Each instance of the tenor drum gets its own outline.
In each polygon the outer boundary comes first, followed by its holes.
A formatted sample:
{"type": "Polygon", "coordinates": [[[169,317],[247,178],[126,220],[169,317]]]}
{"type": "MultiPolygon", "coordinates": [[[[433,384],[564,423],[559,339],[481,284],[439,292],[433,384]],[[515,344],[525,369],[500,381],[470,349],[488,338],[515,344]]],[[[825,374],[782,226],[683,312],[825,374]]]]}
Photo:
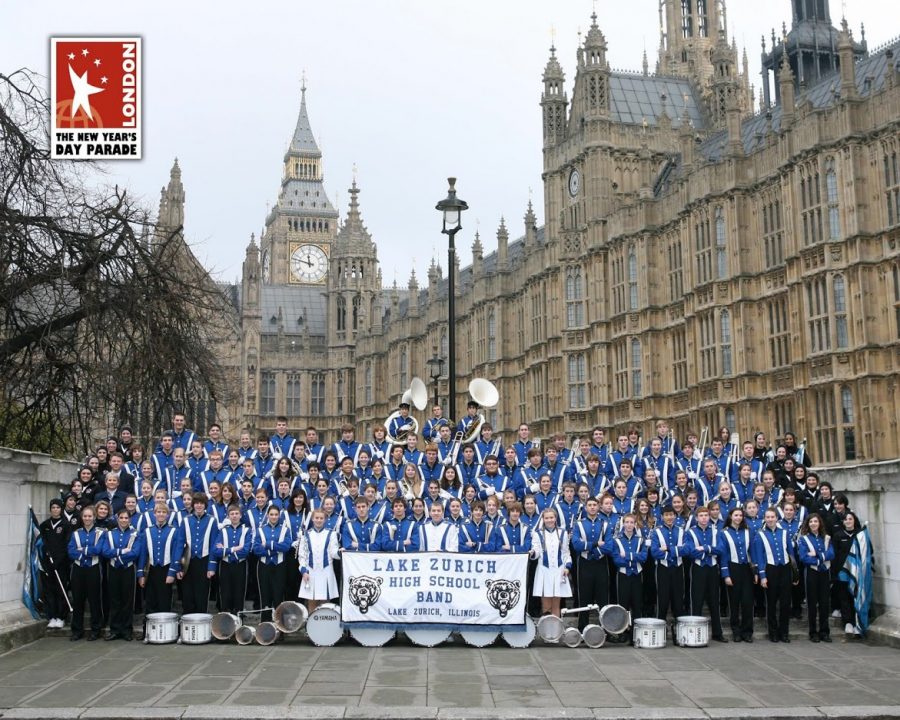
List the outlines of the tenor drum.
{"type": "Polygon", "coordinates": [[[451,631],[447,630],[437,629],[415,628],[411,627],[404,631],[409,640],[416,645],[424,647],[434,647],[448,640],[451,635],[451,631]]]}
{"type": "Polygon", "coordinates": [[[564,630],[562,637],[562,641],[567,647],[574,648],[579,646],[583,640],[582,633],[575,627],[569,627],[564,630]]]}
{"type": "Polygon", "coordinates": [[[710,632],[710,622],[709,618],[702,616],[681,616],[676,619],[675,641],[679,646],[686,647],[704,647],[708,645],[710,632]]]}
{"type": "Polygon", "coordinates": [[[305,606],[295,601],[283,601],[275,610],[273,616],[273,620],[279,631],[283,633],[288,634],[298,631],[304,627],[308,620],[308,612],[305,606]]]}
{"type": "Polygon", "coordinates": [[[462,638],[466,644],[473,647],[482,648],[486,647],[495,642],[499,635],[498,631],[478,631],[474,629],[469,629],[459,632],[462,638]]]}
{"type": "Polygon", "coordinates": [[[180,625],[181,631],[180,638],[180,642],[186,644],[203,644],[211,642],[211,634],[212,614],[197,613],[195,614],[189,614],[181,616],[180,625]]]}
{"type": "Polygon", "coordinates": [[[504,631],[502,634],[503,638],[510,647],[515,648],[526,648],[531,644],[536,635],[536,627],[534,622],[531,617],[525,614],[525,628],[522,630],[516,630],[504,631]]]}
{"type": "Polygon", "coordinates": [[[639,618],[633,622],[633,643],[635,648],[644,649],[660,649],[666,647],[666,624],[664,620],[653,618],[639,618]]]}
{"type": "Polygon", "coordinates": [[[322,603],[310,614],[306,625],[306,629],[309,639],[317,646],[334,646],[343,636],[343,629],[341,625],[341,615],[339,606],[332,603],[322,603]]]}
{"type": "Polygon", "coordinates": [[[235,632],[234,636],[237,643],[241,645],[247,645],[253,642],[256,630],[255,627],[246,625],[240,625],[235,632]]]}
{"type": "Polygon", "coordinates": [[[218,640],[229,640],[234,636],[237,630],[242,624],[241,618],[237,615],[225,612],[220,612],[212,617],[211,626],[211,632],[213,637],[218,640]]]}
{"type": "Polygon", "coordinates": [[[146,631],[145,640],[150,643],[155,644],[164,644],[176,642],[179,630],[178,623],[178,615],[174,613],[165,612],[167,613],[153,613],[146,616],[146,631]]]}
{"type": "Polygon", "coordinates": [[[603,607],[599,613],[599,623],[607,634],[617,635],[625,632],[631,623],[631,615],[625,608],[620,605],[611,604],[603,607]]]}
{"type": "Polygon", "coordinates": [[[600,625],[590,624],[584,628],[582,635],[585,643],[589,648],[596,649],[602,647],[605,643],[607,635],[606,631],[600,625]]]}
{"type": "Polygon", "coordinates": [[[256,627],[255,637],[257,644],[265,646],[271,645],[281,636],[277,625],[273,622],[262,622],[256,627]]]}
{"type": "Polygon", "coordinates": [[[554,615],[545,615],[538,619],[536,628],[537,632],[541,639],[548,643],[558,643],[564,633],[565,625],[562,619],[554,615]]]}
{"type": "Polygon", "coordinates": [[[395,637],[396,631],[392,628],[363,628],[350,625],[350,634],[357,642],[366,647],[380,647],[384,645],[395,637]]]}

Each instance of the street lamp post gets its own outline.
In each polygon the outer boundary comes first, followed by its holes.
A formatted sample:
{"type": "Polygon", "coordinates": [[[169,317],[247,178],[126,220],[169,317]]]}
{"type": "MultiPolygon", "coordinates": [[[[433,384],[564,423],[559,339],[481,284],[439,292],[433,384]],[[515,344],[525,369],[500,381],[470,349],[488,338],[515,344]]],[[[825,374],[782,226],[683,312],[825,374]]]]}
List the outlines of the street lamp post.
{"type": "Polygon", "coordinates": [[[439,379],[443,373],[444,358],[437,355],[438,350],[437,346],[433,346],[433,356],[425,362],[429,366],[430,372],[430,377],[434,385],[434,406],[439,405],[439,379]]]}
{"type": "Polygon", "coordinates": [[[457,178],[449,177],[448,181],[449,187],[447,197],[436,204],[436,209],[442,212],[443,216],[442,234],[447,234],[449,239],[448,256],[448,363],[449,367],[448,378],[449,389],[448,394],[448,418],[454,423],[456,419],[455,406],[456,393],[455,338],[455,235],[462,228],[461,221],[461,212],[469,208],[467,203],[456,196],[455,182],[457,178]]]}

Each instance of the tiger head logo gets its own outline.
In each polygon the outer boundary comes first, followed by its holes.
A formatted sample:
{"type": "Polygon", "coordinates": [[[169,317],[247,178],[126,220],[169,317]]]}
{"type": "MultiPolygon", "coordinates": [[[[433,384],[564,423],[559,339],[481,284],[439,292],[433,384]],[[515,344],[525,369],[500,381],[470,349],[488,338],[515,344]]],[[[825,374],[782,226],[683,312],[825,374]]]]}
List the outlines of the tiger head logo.
{"type": "Polygon", "coordinates": [[[349,584],[348,595],[351,603],[356,606],[362,614],[366,614],[370,607],[376,604],[381,594],[381,585],[384,579],[380,577],[373,577],[365,576],[350,577],[348,580],[349,584]]]}
{"type": "Polygon", "coordinates": [[[516,606],[520,598],[520,580],[512,581],[502,579],[498,580],[487,580],[485,584],[487,589],[486,597],[492,607],[498,610],[501,618],[505,618],[509,611],[516,606]]]}

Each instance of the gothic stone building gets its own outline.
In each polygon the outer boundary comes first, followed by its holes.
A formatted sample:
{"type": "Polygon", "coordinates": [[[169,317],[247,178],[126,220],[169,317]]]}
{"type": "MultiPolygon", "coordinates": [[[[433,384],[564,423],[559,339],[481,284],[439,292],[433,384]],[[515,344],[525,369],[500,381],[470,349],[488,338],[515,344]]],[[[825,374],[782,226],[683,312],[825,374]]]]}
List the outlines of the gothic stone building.
{"type": "MultiPolygon", "coordinates": [[[[524,217],[524,234],[512,243],[503,220],[496,233],[496,249],[487,254],[475,232],[472,264],[458,273],[457,408],[465,406],[468,379],[486,376],[499,387],[501,401],[488,417],[508,440],[524,420],[538,437],[637,423],[649,437],[655,417],[670,418],[678,435],[726,424],[746,439],[759,428],[778,438],[789,430],[808,438],[810,454],[821,465],[898,457],[900,339],[900,73],[895,44],[870,53],[846,28],[834,29],[825,0],[791,0],[791,29],[763,48],[763,86],[757,113],[745,61],[725,35],[724,1],[663,0],[657,71],[613,72],[606,59],[607,43],[595,16],[575,59],[574,84],[567,88],[562,64],[552,48],[543,76],[544,227],[539,228],[530,203],[524,217]]],[[[299,120],[284,161],[281,191],[260,238],[250,240],[236,302],[240,310],[242,354],[242,423],[271,430],[276,414],[286,414],[295,431],[312,422],[332,440],[341,421],[353,421],[366,433],[393,410],[412,376],[430,377],[425,362],[435,351],[447,357],[446,278],[434,262],[424,289],[412,274],[406,288],[382,288],[375,246],[361,219],[356,182],[343,223],[324,192],[321,156],[310,129],[304,93],[299,120]]],[[[451,390],[446,377],[439,383],[442,398],[451,390]]]]}

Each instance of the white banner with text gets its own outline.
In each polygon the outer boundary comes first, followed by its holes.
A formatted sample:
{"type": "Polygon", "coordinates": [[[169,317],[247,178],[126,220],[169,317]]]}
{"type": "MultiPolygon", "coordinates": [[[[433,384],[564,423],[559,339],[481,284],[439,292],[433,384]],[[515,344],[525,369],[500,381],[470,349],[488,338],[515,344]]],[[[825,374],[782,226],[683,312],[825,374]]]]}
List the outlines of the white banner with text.
{"type": "Polygon", "coordinates": [[[429,552],[395,554],[387,553],[346,552],[342,554],[343,580],[341,608],[343,624],[364,627],[383,627],[389,625],[399,629],[409,626],[461,630],[477,628],[507,630],[524,627],[527,601],[527,554],[468,554],[429,552]]]}

